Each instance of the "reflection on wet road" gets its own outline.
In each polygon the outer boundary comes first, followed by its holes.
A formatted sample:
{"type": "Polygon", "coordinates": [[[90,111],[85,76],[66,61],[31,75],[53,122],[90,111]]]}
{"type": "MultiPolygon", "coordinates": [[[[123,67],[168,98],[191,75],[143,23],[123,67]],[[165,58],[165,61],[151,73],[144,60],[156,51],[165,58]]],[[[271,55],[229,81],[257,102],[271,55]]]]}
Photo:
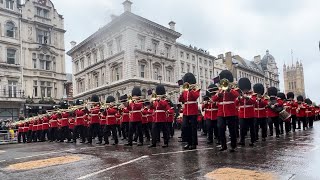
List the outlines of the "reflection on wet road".
{"type": "Polygon", "coordinates": [[[176,132],[176,136],[171,140],[169,148],[165,149],[159,147],[152,149],[147,148],[147,145],[140,147],[135,146],[131,147],[126,147],[122,145],[114,146],[110,146],[58,143],[40,143],[26,144],[0,145],[0,179],[83,179],[162,179],[205,179],[206,175],[212,172],[219,172],[219,175],[230,174],[221,170],[229,170],[240,174],[253,172],[253,174],[271,175],[279,179],[320,179],[320,173],[319,169],[320,165],[320,122],[316,122],[314,128],[306,131],[298,131],[289,135],[284,135],[278,140],[274,137],[268,137],[267,142],[260,142],[256,143],[255,147],[239,147],[236,153],[223,152],[219,152],[215,145],[206,145],[206,138],[199,136],[199,145],[197,150],[192,150],[184,151],[177,137],[180,132],[176,132]],[[34,162],[47,162],[48,159],[57,160],[55,163],[31,169],[9,169],[10,165],[34,162]],[[77,161],[68,161],[68,157],[78,157],[77,161]],[[60,160],[61,156],[67,159],[60,160]]]}

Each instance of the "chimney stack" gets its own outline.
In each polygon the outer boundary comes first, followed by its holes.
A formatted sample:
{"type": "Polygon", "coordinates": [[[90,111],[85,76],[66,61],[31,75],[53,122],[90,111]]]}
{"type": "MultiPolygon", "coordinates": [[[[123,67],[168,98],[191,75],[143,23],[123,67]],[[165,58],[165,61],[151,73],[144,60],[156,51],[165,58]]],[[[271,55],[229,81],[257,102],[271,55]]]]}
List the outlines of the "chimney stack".
{"type": "Polygon", "coordinates": [[[73,48],[78,44],[74,41],[71,41],[70,44],[71,44],[71,48],[73,48]]]}
{"type": "Polygon", "coordinates": [[[124,12],[131,12],[131,8],[132,2],[128,0],[127,0],[122,3],[124,7],[124,12]]]}
{"type": "Polygon", "coordinates": [[[175,24],[177,24],[173,21],[170,21],[169,23],[170,29],[175,31],[175,24]]]}

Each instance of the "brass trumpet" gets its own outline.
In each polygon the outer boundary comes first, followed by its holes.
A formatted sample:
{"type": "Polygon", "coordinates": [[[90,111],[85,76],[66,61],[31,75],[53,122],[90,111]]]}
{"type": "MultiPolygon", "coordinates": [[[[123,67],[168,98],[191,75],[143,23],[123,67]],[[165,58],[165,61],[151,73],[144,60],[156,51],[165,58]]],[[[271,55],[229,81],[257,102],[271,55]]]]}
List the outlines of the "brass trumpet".
{"type": "Polygon", "coordinates": [[[233,88],[238,89],[238,85],[229,81],[229,80],[225,78],[221,80],[220,81],[220,86],[219,86],[221,90],[225,91],[226,90],[230,88],[231,89],[233,88]]]}

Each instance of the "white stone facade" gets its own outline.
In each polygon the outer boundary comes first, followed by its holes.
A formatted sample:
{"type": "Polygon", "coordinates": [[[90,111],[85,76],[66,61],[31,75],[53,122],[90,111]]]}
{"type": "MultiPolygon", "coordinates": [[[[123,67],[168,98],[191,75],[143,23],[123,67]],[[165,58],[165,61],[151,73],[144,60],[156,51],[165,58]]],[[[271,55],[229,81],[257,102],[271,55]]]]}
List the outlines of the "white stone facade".
{"type": "Polygon", "coordinates": [[[297,61],[295,65],[293,64],[290,66],[283,65],[284,86],[284,93],[293,92],[295,95],[296,98],[298,95],[303,95],[301,96],[306,97],[305,91],[304,76],[304,72],[302,63],[297,61]]]}
{"type": "MultiPolygon", "coordinates": [[[[82,42],[71,49],[67,54],[72,56],[74,81],[74,98],[88,99],[93,94],[99,95],[102,102],[108,95],[112,95],[117,99],[120,95],[127,94],[131,94],[131,91],[134,86],[140,86],[142,90],[143,95],[146,96],[148,90],[155,89],[156,85],[160,83],[165,85],[167,92],[179,89],[177,82],[186,72],[192,72],[193,65],[195,66],[196,76],[199,82],[203,81],[203,85],[207,86],[213,73],[213,63],[214,57],[209,55],[207,52],[189,47],[178,43],[175,41],[182,35],[174,30],[175,23],[171,21],[168,28],[131,13],[131,1],[124,1],[124,6],[125,12],[119,16],[114,17],[112,21],[82,42]],[[197,60],[202,59],[208,63],[199,65],[197,60]],[[200,68],[202,68],[203,75],[196,75],[200,72],[200,68]],[[186,65],[190,65],[188,70],[186,65]],[[183,52],[183,57],[180,56],[183,52]],[[184,66],[181,66],[182,61],[184,66]]],[[[171,97],[171,99],[176,102],[178,94],[171,97]]]]}
{"type": "Polygon", "coordinates": [[[34,98],[34,103],[43,98],[47,99],[51,98],[57,101],[62,98],[64,91],[64,84],[66,80],[65,68],[64,29],[64,20],[62,16],[58,14],[54,6],[50,0],[27,0],[22,4],[16,0],[2,0],[0,3],[0,35],[0,87],[2,91],[0,94],[1,108],[4,103],[18,101],[14,108],[21,109],[27,97],[34,98]]]}

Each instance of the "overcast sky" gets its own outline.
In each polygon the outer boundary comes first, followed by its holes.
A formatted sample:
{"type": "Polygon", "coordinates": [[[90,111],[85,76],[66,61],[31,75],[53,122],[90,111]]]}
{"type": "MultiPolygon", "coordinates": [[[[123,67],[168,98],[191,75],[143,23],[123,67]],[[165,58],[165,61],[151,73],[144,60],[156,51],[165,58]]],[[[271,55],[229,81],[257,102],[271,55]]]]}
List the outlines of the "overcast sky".
{"type": "MultiPolygon", "coordinates": [[[[266,50],[269,49],[270,53],[274,56],[278,65],[280,73],[280,87],[283,91],[283,83],[282,68],[284,63],[291,65],[291,48],[293,52],[294,63],[298,59],[303,62],[305,73],[305,83],[307,96],[320,104],[320,97],[319,92],[320,86],[320,82],[318,78],[320,74],[320,56],[318,43],[320,39],[320,0],[269,0],[265,1],[251,0],[131,0],[133,3],[131,12],[168,27],[168,22],[172,20],[176,22],[176,30],[183,35],[177,40],[187,45],[191,44],[199,48],[208,49],[212,55],[216,55],[230,51],[243,57],[250,60],[256,55],[264,55],[266,50]]],[[[74,40],[79,43],[101,27],[110,22],[110,14],[120,15],[123,11],[122,0],[52,0],[58,12],[64,16],[66,33],[65,37],[66,51],[70,50],[70,41],[74,40]]],[[[72,71],[70,58],[67,56],[67,72],[71,73],[72,71]]]]}

